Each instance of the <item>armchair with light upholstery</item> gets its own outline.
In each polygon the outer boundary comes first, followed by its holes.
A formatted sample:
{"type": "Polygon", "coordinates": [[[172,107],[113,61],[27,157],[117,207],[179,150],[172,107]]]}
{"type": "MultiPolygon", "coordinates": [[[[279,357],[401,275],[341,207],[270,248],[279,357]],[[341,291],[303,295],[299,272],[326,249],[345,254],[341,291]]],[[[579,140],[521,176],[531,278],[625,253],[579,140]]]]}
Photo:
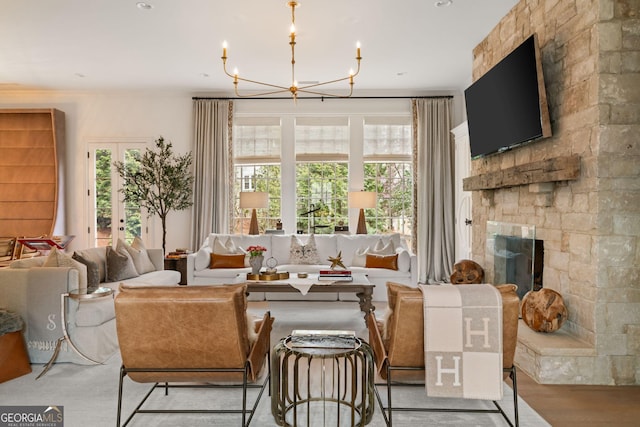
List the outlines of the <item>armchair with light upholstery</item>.
{"type": "Polygon", "coordinates": [[[117,422],[120,427],[123,393],[123,382],[126,375],[135,382],[155,384],[123,425],[128,424],[136,413],[176,412],[181,413],[237,413],[242,415],[242,426],[248,426],[270,377],[269,371],[262,380],[260,374],[265,362],[269,370],[270,333],[274,320],[268,311],[261,320],[254,322],[247,316],[246,285],[218,285],[190,287],[131,287],[122,286],[115,300],[116,324],[122,360],[119,385],[117,422]],[[176,383],[199,383],[198,387],[224,387],[242,388],[242,409],[205,409],[201,410],[185,409],[143,409],[143,404],[156,388],[162,387],[167,395],[170,387],[185,387],[176,383]],[[247,410],[247,388],[260,388],[259,393],[252,408],[247,410]]]}
{"type": "MultiPolygon", "coordinates": [[[[378,373],[385,383],[376,385],[375,392],[387,425],[392,427],[392,411],[433,411],[437,409],[408,408],[392,407],[392,385],[424,383],[425,375],[424,331],[424,314],[423,295],[419,288],[388,282],[387,286],[388,298],[388,310],[384,320],[377,320],[372,312],[367,317],[367,325],[369,332],[369,342],[374,351],[374,356],[378,373]],[[380,394],[379,386],[386,386],[387,402],[385,407],[380,394]]],[[[496,285],[502,297],[503,316],[503,369],[506,377],[510,377],[513,385],[514,401],[514,414],[515,426],[518,422],[516,369],[513,363],[517,339],[519,308],[519,300],[516,292],[517,286],[512,284],[496,285]]],[[[482,412],[501,413],[509,425],[513,425],[500,406],[495,402],[496,410],[490,409],[482,412]]],[[[467,412],[462,408],[459,412],[467,412]]],[[[451,412],[459,410],[447,410],[451,412]]]]}

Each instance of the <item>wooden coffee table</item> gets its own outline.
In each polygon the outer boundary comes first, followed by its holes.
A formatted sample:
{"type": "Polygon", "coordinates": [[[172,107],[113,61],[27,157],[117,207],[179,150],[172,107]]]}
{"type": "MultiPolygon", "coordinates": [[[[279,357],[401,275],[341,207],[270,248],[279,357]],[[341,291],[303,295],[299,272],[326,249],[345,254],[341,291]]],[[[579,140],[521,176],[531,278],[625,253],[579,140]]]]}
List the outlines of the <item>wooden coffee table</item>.
{"type": "MultiPolygon", "coordinates": [[[[314,282],[307,292],[310,293],[354,293],[359,299],[359,304],[361,311],[365,313],[365,323],[366,321],[366,315],[371,311],[376,310],[372,302],[372,297],[374,285],[370,283],[365,274],[353,274],[353,281],[347,282],[323,282],[317,280],[317,275],[309,274],[309,278],[314,282]]],[[[246,281],[247,287],[247,293],[256,292],[271,292],[275,293],[298,292],[298,290],[287,281],[295,282],[296,273],[292,273],[290,279],[279,281],[246,281]]]]}

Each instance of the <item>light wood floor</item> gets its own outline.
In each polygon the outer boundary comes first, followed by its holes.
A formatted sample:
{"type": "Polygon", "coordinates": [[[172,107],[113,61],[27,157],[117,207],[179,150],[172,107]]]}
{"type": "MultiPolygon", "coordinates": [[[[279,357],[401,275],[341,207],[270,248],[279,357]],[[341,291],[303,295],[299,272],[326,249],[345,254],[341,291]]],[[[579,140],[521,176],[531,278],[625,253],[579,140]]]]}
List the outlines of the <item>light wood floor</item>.
{"type": "Polygon", "coordinates": [[[522,398],[548,422],[553,426],[567,427],[620,426],[640,426],[640,386],[547,385],[539,384],[519,369],[517,375],[518,394],[522,398]]]}

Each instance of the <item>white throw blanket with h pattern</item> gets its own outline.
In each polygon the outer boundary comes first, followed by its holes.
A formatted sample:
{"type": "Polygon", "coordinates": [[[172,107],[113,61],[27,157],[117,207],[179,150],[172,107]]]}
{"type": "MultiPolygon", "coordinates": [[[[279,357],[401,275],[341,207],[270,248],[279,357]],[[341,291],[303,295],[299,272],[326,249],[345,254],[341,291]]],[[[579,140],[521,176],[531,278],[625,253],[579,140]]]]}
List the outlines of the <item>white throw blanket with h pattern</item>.
{"type": "Polygon", "coordinates": [[[427,395],[431,397],[447,397],[476,399],[499,400],[503,398],[502,343],[502,301],[499,291],[492,285],[487,284],[463,285],[446,285],[420,285],[424,299],[425,384],[427,395]]]}

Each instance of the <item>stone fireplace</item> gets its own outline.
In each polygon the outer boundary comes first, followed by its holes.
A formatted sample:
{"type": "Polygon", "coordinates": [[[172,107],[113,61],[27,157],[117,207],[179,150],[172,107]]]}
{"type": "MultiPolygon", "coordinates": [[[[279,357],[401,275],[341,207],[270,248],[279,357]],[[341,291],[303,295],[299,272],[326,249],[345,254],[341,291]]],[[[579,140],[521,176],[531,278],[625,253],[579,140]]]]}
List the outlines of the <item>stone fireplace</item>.
{"type": "MultiPolygon", "coordinates": [[[[473,161],[471,176],[464,181],[465,190],[472,191],[473,209],[472,258],[484,266],[491,264],[486,250],[487,222],[494,221],[536,226],[536,238],[544,241],[543,285],[562,294],[569,312],[569,319],[559,331],[549,334],[533,332],[521,323],[515,363],[541,383],[640,385],[640,209],[640,2],[633,0],[521,0],[474,50],[473,79],[478,78],[532,33],[537,33],[541,51],[553,136],[513,150],[473,161]]],[[[487,278],[491,282],[496,276],[490,271],[487,278]]]]}

